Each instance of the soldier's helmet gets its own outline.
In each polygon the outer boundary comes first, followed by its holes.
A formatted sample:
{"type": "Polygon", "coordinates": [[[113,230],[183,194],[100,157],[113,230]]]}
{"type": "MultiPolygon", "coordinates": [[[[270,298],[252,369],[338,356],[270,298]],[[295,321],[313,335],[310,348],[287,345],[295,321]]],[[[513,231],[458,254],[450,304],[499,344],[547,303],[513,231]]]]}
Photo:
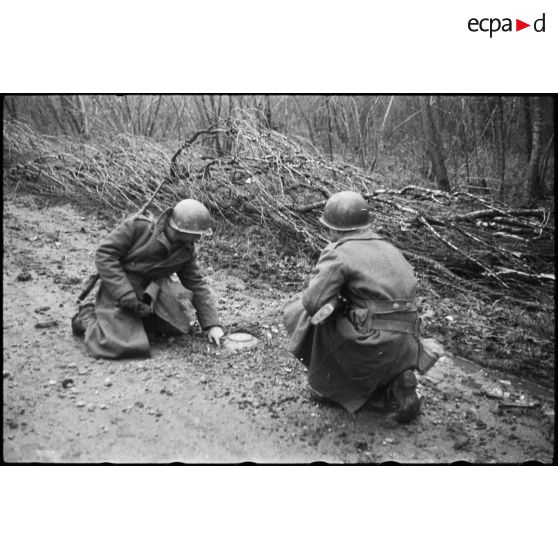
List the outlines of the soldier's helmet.
{"type": "Polygon", "coordinates": [[[174,229],[180,232],[195,234],[208,235],[212,235],[211,222],[211,218],[208,210],[203,204],[193,199],[186,199],[181,201],[175,206],[169,219],[169,225],[174,229]]]}
{"type": "Polygon", "coordinates": [[[369,225],[369,214],[367,202],[361,194],[353,191],[342,191],[331,196],[326,203],[323,213],[319,220],[324,225],[332,229],[339,231],[348,231],[363,228],[369,225]]]}

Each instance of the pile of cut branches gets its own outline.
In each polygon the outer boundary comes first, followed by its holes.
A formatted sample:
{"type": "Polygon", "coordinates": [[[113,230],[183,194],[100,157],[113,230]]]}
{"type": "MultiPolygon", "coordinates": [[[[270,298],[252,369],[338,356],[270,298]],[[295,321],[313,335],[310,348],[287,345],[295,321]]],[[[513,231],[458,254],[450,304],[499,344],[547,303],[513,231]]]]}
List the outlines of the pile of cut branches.
{"type": "Polygon", "coordinates": [[[164,180],[165,184],[152,204],[153,211],[161,211],[184,197],[194,197],[209,206],[217,219],[266,227],[290,238],[314,254],[327,242],[317,219],[328,197],[336,191],[350,189],[362,193],[369,202],[375,228],[401,249],[417,269],[431,280],[468,293],[473,282],[495,298],[512,297],[526,304],[553,304],[554,274],[554,215],[550,208],[517,209],[462,191],[447,193],[409,184],[397,190],[384,188],[382,176],[365,172],[355,166],[331,160],[300,138],[290,138],[265,126],[254,115],[240,114],[197,133],[181,144],[171,157],[162,144],[141,137],[120,135],[97,142],[77,143],[74,138],[42,136],[27,126],[15,121],[6,122],[4,128],[4,181],[32,181],[38,190],[71,197],[88,198],[122,211],[135,211],[164,180]]]}

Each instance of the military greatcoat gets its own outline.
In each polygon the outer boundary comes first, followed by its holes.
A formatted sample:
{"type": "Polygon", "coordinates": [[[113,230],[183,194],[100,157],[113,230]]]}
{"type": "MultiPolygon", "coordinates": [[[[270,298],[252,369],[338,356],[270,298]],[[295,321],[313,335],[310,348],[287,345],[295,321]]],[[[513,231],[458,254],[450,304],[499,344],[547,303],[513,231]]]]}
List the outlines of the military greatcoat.
{"type": "Polygon", "coordinates": [[[192,242],[173,247],[164,234],[165,226],[172,209],[168,209],[158,220],[142,215],[127,219],[111,232],[98,248],[95,257],[95,263],[101,282],[96,299],[96,321],[85,333],[86,347],[93,356],[107,358],[146,357],[150,355],[149,343],[142,318],[127,310],[120,307],[118,301],[124,295],[133,291],[141,299],[151,302],[156,319],[174,333],[188,333],[193,315],[192,304],[196,312],[198,321],[203,329],[219,324],[214,296],[203,276],[197,263],[195,247],[192,242]],[[170,275],[177,273],[180,283],[172,281],[170,275]]]}
{"type": "Polygon", "coordinates": [[[376,389],[386,385],[404,370],[413,367],[424,373],[435,361],[436,357],[421,344],[418,328],[418,319],[415,298],[417,283],[413,270],[400,251],[369,228],[364,228],[329,244],[322,253],[307,287],[300,297],[285,308],[284,321],[290,337],[289,350],[307,366],[309,384],[322,395],[340,404],[349,412],[354,412],[364,404],[376,389]],[[341,298],[345,300],[342,307],[319,325],[312,325],[310,319],[323,305],[341,298]]]}

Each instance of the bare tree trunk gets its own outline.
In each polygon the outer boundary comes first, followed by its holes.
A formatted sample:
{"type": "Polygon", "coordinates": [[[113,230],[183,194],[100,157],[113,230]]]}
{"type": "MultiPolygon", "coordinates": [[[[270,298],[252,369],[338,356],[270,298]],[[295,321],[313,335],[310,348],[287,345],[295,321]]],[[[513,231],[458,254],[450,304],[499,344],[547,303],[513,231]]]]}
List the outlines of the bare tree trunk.
{"type": "Polygon", "coordinates": [[[379,96],[374,99],[369,96],[365,96],[361,108],[359,124],[361,131],[362,145],[364,164],[363,168],[368,171],[372,170],[376,163],[378,148],[378,128],[375,124],[373,116],[375,108],[379,101],[379,96]]]}
{"type": "Polygon", "coordinates": [[[152,137],[154,130],[155,123],[157,118],[161,103],[162,99],[162,95],[159,95],[158,99],[153,116],[150,115],[150,119],[151,121],[148,125],[147,133],[148,137],[152,137]]]}
{"type": "MultiPolygon", "coordinates": [[[[207,95],[207,100],[205,95],[201,96],[193,96],[194,103],[199,114],[201,121],[205,119],[205,123],[204,127],[210,126],[214,124],[218,121],[220,109],[220,102],[217,108],[215,102],[215,97],[211,95],[207,95]]],[[[202,144],[207,146],[211,144],[214,148],[218,157],[221,157],[224,153],[223,149],[220,142],[218,134],[202,139],[202,144]]]]}
{"type": "MultiPolygon", "coordinates": [[[[367,170],[372,173],[377,163],[380,153],[383,149],[384,145],[384,134],[385,126],[389,116],[394,100],[394,96],[392,95],[389,100],[388,105],[384,114],[380,127],[375,129],[373,133],[373,156],[367,170]]],[[[376,98],[376,103],[378,100],[376,98]]]]}
{"type": "Polygon", "coordinates": [[[479,156],[479,146],[482,140],[483,135],[482,131],[482,121],[481,119],[482,115],[480,111],[480,99],[474,98],[471,101],[471,108],[472,124],[473,152],[476,171],[476,176],[474,182],[480,183],[483,178],[485,172],[484,165],[479,156]]]}
{"type": "Polygon", "coordinates": [[[90,131],[88,119],[86,110],[82,95],[77,95],[77,100],[81,118],[82,125],[81,132],[85,139],[90,139],[90,131]]]}
{"type": "Polygon", "coordinates": [[[357,101],[353,96],[352,100],[352,104],[354,116],[353,118],[356,138],[357,153],[359,157],[360,162],[360,166],[364,169],[366,164],[365,160],[364,145],[364,140],[362,130],[360,123],[360,113],[358,107],[357,101]]]}
{"type": "Polygon", "coordinates": [[[522,108],[524,125],[525,149],[526,160],[529,161],[531,156],[532,148],[532,134],[531,111],[529,97],[524,97],[521,104],[522,108]]]}
{"type": "MultiPolygon", "coordinates": [[[[229,117],[232,116],[235,110],[235,96],[233,95],[229,95],[229,110],[228,115],[229,117]]],[[[240,102],[240,98],[238,101],[238,105],[239,109],[241,107],[240,102]]]]}
{"type": "MultiPolygon", "coordinates": [[[[334,162],[333,146],[332,139],[332,118],[330,105],[330,101],[331,101],[330,97],[326,97],[326,104],[327,112],[328,120],[327,118],[328,129],[327,131],[329,152],[332,163],[334,162]]],[[[333,170],[333,177],[336,181],[336,174],[333,170]]]]}
{"type": "Polygon", "coordinates": [[[527,170],[525,181],[525,193],[532,199],[540,199],[544,197],[544,193],[539,173],[540,164],[542,153],[542,99],[539,97],[532,97],[531,102],[532,116],[531,114],[532,126],[532,146],[529,163],[527,170]]]}
{"type": "Polygon", "coordinates": [[[499,185],[498,191],[500,200],[504,200],[505,168],[505,157],[504,134],[504,120],[502,96],[496,97],[496,102],[494,122],[496,148],[497,170],[499,185]]]}
{"type": "Polygon", "coordinates": [[[540,177],[541,185],[543,192],[545,188],[545,181],[548,163],[549,157],[554,139],[554,133],[553,133],[544,151],[544,154],[541,161],[539,173],[540,177]]]}
{"type": "Polygon", "coordinates": [[[141,109],[143,100],[143,96],[141,95],[137,95],[136,98],[137,105],[136,106],[136,126],[137,134],[140,135],[144,134],[144,128],[142,125],[142,114],[141,109]]]}
{"type": "Polygon", "coordinates": [[[269,129],[272,129],[272,115],[271,106],[270,95],[265,95],[265,107],[264,112],[267,125],[269,129]]]}
{"type": "Polygon", "coordinates": [[[200,127],[204,128],[210,125],[209,117],[207,114],[207,110],[203,101],[203,96],[201,100],[199,96],[195,95],[192,97],[202,124],[200,127]]]}
{"type": "Polygon", "coordinates": [[[296,95],[295,94],[294,99],[298,109],[306,125],[308,130],[310,140],[313,145],[316,146],[315,138],[312,124],[309,119],[307,115],[301,105],[296,95]]]}
{"type": "MultiPolygon", "coordinates": [[[[222,96],[208,95],[212,113],[212,123],[218,122],[221,113],[222,103],[222,96]]],[[[213,139],[216,152],[218,157],[222,157],[224,153],[224,150],[220,139],[219,134],[215,134],[213,139]]]]}
{"type": "Polygon", "coordinates": [[[54,107],[54,102],[52,97],[50,96],[46,96],[45,99],[46,99],[46,103],[50,110],[61,132],[64,134],[66,131],[65,127],[55,106],[54,107]]]}
{"type": "Polygon", "coordinates": [[[15,102],[15,100],[13,96],[6,96],[4,99],[6,108],[10,114],[14,119],[18,118],[17,106],[15,102]]]}
{"type": "MultiPolygon", "coordinates": [[[[172,103],[176,113],[176,123],[178,134],[178,140],[180,144],[182,142],[181,125],[181,118],[182,114],[179,110],[175,100],[174,96],[171,96],[172,103]]],[[[184,108],[184,101],[182,104],[182,111],[184,108]]]]}
{"type": "Polygon", "coordinates": [[[75,135],[79,135],[80,131],[80,127],[75,116],[74,111],[75,108],[72,103],[68,96],[60,95],[60,99],[63,110],[65,114],[70,125],[72,131],[75,135]]]}
{"type": "Polygon", "coordinates": [[[466,181],[468,187],[470,184],[469,153],[468,136],[467,123],[466,119],[467,109],[467,102],[465,97],[461,97],[461,111],[459,125],[457,134],[465,162],[466,174],[466,181]]]}
{"type": "Polygon", "coordinates": [[[332,113],[333,118],[333,122],[337,136],[340,141],[345,147],[347,142],[347,137],[346,128],[342,126],[339,120],[339,115],[340,111],[339,104],[337,98],[331,102],[330,106],[332,113]]]}
{"type": "MultiPolygon", "coordinates": [[[[205,95],[201,95],[201,103],[204,111],[208,126],[212,124],[213,122],[212,116],[210,115],[208,107],[206,100],[205,95]]],[[[212,97],[213,96],[209,95],[208,96],[211,102],[212,97]]]]}
{"type": "Polygon", "coordinates": [[[347,145],[347,139],[346,128],[342,126],[339,120],[340,107],[337,99],[329,105],[330,106],[333,118],[333,122],[335,129],[336,134],[339,141],[340,147],[339,145],[338,150],[344,160],[346,157],[347,145]]]}
{"type": "Polygon", "coordinates": [[[209,102],[211,109],[211,111],[214,117],[218,117],[218,111],[216,107],[216,96],[214,95],[208,95],[209,102]]]}
{"type": "Polygon", "coordinates": [[[393,94],[390,98],[389,102],[382,121],[380,129],[380,139],[383,135],[383,133],[385,126],[387,120],[393,103],[394,98],[393,94]]]}
{"type": "Polygon", "coordinates": [[[127,114],[128,120],[128,122],[131,127],[132,134],[135,135],[136,131],[134,127],[134,123],[133,118],[132,111],[130,107],[129,100],[127,95],[124,95],[124,103],[127,114]]]}
{"type": "Polygon", "coordinates": [[[449,181],[444,160],[439,136],[435,126],[431,109],[429,102],[425,96],[419,96],[419,101],[421,109],[423,128],[428,151],[433,166],[433,170],[437,180],[438,188],[443,191],[450,192],[449,181]]]}
{"type": "MultiPolygon", "coordinates": [[[[116,131],[122,133],[128,131],[125,118],[127,117],[126,109],[121,96],[116,98],[111,98],[109,104],[108,99],[106,104],[108,104],[110,108],[111,112],[113,116],[113,121],[116,131]]],[[[102,95],[100,99],[105,99],[102,95]]]]}

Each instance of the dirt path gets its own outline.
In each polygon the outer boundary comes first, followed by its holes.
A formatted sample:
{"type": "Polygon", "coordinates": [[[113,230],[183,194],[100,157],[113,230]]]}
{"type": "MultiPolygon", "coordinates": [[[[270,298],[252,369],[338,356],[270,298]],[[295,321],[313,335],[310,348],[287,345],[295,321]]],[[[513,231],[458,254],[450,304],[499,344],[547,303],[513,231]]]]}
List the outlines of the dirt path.
{"type": "Polygon", "coordinates": [[[152,359],[111,362],[88,357],[81,340],[72,336],[69,326],[81,280],[92,271],[94,247],[109,229],[107,221],[97,214],[28,194],[9,192],[4,193],[3,329],[4,363],[4,459],[9,462],[138,462],[235,463],[249,461],[268,463],[305,463],[317,461],[340,463],[399,461],[409,463],[469,461],[486,463],[495,462],[553,461],[554,403],[543,389],[509,380],[447,355],[419,381],[424,406],[419,421],[400,427],[391,418],[366,409],[352,416],[337,408],[309,400],[303,369],[286,351],[286,335],[280,323],[283,304],[292,296],[272,285],[257,283],[249,284],[221,269],[206,269],[218,297],[224,329],[246,329],[260,338],[258,346],[246,353],[234,354],[209,346],[200,333],[154,344],[152,359]],[[501,404],[536,405],[526,408],[501,408],[501,404]]]}

